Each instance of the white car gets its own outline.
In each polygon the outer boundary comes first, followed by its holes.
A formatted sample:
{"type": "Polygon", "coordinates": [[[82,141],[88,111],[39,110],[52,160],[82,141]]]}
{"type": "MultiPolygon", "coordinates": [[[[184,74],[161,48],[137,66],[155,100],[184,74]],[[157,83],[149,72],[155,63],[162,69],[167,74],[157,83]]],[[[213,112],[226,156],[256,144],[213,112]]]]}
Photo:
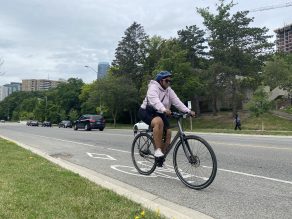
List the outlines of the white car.
{"type": "Polygon", "coordinates": [[[140,121],[134,125],[133,128],[134,134],[137,134],[138,131],[144,131],[148,130],[149,126],[150,125],[148,125],[142,121],[140,121]]]}

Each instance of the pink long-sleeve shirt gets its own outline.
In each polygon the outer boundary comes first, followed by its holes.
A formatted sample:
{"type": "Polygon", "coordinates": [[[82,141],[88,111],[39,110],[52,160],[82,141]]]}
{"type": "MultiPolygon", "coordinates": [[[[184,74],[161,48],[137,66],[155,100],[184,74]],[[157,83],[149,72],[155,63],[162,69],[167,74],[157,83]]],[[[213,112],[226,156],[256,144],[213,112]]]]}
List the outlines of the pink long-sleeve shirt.
{"type": "Polygon", "coordinates": [[[170,109],[171,105],[175,106],[176,108],[182,112],[183,112],[187,113],[191,111],[182,103],[173,90],[169,87],[165,89],[156,81],[152,79],[148,85],[148,89],[147,94],[141,106],[141,108],[146,109],[147,102],[147,98],[150,105],[160,112],[164,113],[166,109],[170,109]]]}

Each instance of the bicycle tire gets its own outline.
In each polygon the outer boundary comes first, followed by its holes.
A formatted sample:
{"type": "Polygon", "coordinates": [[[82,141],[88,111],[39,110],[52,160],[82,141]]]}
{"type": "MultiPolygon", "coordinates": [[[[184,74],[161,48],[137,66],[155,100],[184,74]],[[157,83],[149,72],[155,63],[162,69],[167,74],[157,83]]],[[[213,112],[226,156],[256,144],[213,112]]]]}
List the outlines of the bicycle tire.
{"type": "Polygon", "coordinates": [[[132,145],[131,154],[132,156],[132,160],[135,167],[139,173],[145,175],[149,175],[155,170],[156,166],[154,155],[154,148],[155,150],[153,138],[147,133],[139,133],[134,139],[132,145]]]}
{"type": "Polygon", "coordinates": [[[173,155],[173,163],[175,171],[179,179],[187,186],[193,189],[199,190],[203,189],[207,187],[212,183],[216,176],[217,170],[217,162],[215,154],[211,146],[202,138],[198,136],[190,135],[191,136],[186,136],[186,140],[188,143],[193,154],[193,158],[189,155],[187,156],[191,159],[188,159],[183,146],[181,140],[176,144],[173,155]]]}

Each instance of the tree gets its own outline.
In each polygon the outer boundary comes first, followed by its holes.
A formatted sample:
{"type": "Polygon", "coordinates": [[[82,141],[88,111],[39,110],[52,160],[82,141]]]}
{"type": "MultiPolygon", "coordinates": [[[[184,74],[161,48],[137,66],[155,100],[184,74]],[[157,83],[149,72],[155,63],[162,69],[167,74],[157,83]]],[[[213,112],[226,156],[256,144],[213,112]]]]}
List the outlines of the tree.
{"type": "Polygon", "coordinates": [[[205,49],[208,47],[203,44],[207,41],[204,37],[205,33],[204,31],[199,29],[196,25],[191,25],[193,26],[186,26],[186,29],[179,30],[178,33],[178,40],[183,49],[187,50],[187,58],[193,68],[198,68],[200,65],[200,58],[205,55],[206,55],[205,49]]]}
{"type": "Polygon", "coordinates": [[[138,94],[137,90],[134,85],[130,82],[129,82],[127,78],[123,77],[119,77],[109,76],[100,84],[101,88],[101,95],[105,105],[106,105],[112,117],[114,122],[114,126],[116,126],[117,115],[126,109],[130,110],[132,105],[137,103],[137,98],[138,94]]]}
{"type": "Polygon", "coordinates": [[[238,106],[238,98],[240,92],[237,79],[238,76],[245,77],[256,77],[269,53],[272,51],[273,43],[269,43],[268,41],[272,36],[267,35],[268,29],[264,27],[265,28],[250,27],[250,25],[253,21],[253,18],[247,17],[249,11],[239,11],[232,15],[230,13],[231,8],[235,5],[232,1],[226,5],[224,0],[219,0],[219,4],[217,6],[217,14],[212,14],[208,8],[197,8],[197,12],[204,18],[204,24],[208,30],[209,35],[208,38],[208,45],[210,49],[209,54],[213,64],[220,65],[223,67],[224,71],[215,72],[215,77],[220,77],[224,86],[228,86],[231,96],[233,112],[236,113],[238,106]]]}
{"type": "Polygon", "coordinates": [[[125,35],[119,43],[115,53],[115,58],[112,63],[113,69],[113,73],[116,75],[123,75],[128,77],[131,81],[135,83],[137,89],[140,90],[142,84],[143,72],[143,65],[145,61],[146,55],[146,44],[148,37],[144,31],[144,27],[135,22],[127,29],[126,28],[125,35]]]}
{"type": "Polygon", "coordinates": [[[263,85],[262,87],[261,85],[254,93],[252,98],[251,99],[247,104],[248,109],[257,117],[260,117],[262,121],[262,130],[264,130],[264,125],[262,117],[263,114],[269,111],[271,107],[271,103],[268,99],[268,95],[264,89],[263,85]]]}
{"type": "Polygon", "coordinates": [[[55,99],[55,104],[61,109],[65,110],[66,114],[67,114],[73,109],[75,109],[80,112],[81,104],[79,100],[79,96],[81,93],[82,86],[84,85],[82,79],[73,78],[69,78],[67,82],[60,83],[55,90],[51,91],[54,92],[54,96],[51,96],[53,97],[48,99],[56,98],[55,99]]]}
{"type": "Polygon", "coordinates": [[[181,45],[177,39],[168,39],[170,40],[165,40],[161,46],[161,57],[157,64],[156,71],[157,73],[161,70],[166,70],[172,72],[173,76],[173,82],[172,87],[176,92],[182,101],[193,100],[201,86],[201,81],[200,81],[196,70],[191,67],[191,63],[187,59],[188,53],[181,45]]]}
{"type": "Polygon", "coordinates": [[[264,80],[266,84],[270,86],[273,90],[275,87],[279,87],[287,91],[291,94],[292,94],[292,54],[276,54],[271,60],[267,62],[263,69],[264,80]]]}

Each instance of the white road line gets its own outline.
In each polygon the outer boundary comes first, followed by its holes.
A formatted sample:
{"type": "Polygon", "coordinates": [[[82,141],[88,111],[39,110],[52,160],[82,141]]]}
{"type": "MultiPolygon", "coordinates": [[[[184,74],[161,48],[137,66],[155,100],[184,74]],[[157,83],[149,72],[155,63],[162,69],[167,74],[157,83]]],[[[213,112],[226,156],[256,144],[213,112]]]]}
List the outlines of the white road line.
{"type": "Polygon", "coordinates": [[[107,148],[108,150],[117,151],[124,153],[130,153],[128,154],[132,153],[130,151],[126,151],[112,148],[107,148]]]}
{"type": "Polygon", "coordinates": [[[218,170],[226,172],[228,172],[236,174],[248,176],[258,178],[269,180],[283,183],[290,184],[292,185],[292,182],[291,181],[287,181],[274,178],[266,177],[258,175],[251,174],[247,173],[239,172],[240,171],[235,171],[224,169],[219,168],[218,170]]]}
{"type": "Polygon", "coordinates": [[[105,149],[105,148],[104,146],[94,145],[84,143],[78,142],[67,140],[57,138],[44,136],[40,135],[37,135],[33,134],[33,135],[44,138],[56,140],[70,143],[78,144],[87,146],[91,147],[95,147],[95,148],[97,147],[105,149]]]}
{"type": "Polygon", "coordinates": [[[227,143],[216,141],[207,141],[211,144],[217,144],[229,146],[242,147],[246,147],[261,148],[271,149],[280,150],[287,150],[292,151],[292,148],[286,148],[267,146],[259,145],[243,144],[231,143],[227,143]]]}

